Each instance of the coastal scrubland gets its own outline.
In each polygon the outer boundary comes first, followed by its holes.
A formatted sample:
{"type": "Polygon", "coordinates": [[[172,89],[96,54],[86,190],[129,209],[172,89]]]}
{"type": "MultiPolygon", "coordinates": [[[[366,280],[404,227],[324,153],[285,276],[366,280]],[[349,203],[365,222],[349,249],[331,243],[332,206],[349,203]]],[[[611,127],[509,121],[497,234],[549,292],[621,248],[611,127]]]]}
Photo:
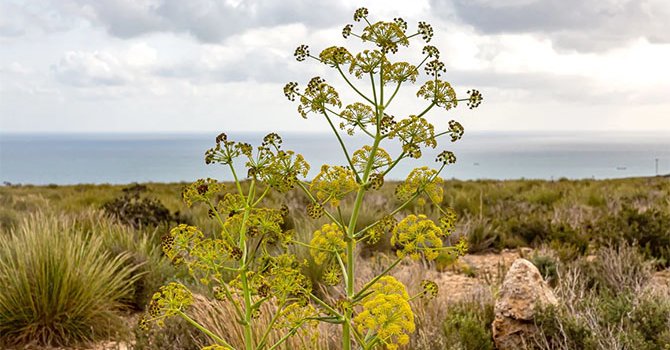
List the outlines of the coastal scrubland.
{"type": "MultiPolygon", "coordinates": [[[[670,178],[661,177],[604,180],[575,180],[445,181],[443,206],[453,208],[458,215],[456,230],[447,241],[455,245],[463,236],[468,244],[468,255],[459,259],[445,253],[434,261],[405,262],[393,274],[411,288],[428,274],[441,285],[438,297],[433,301],[419,300],[412,305],[417,318],[417,328],[407,349],[494,349],[491,334],[493,303],[510,260],[521,255],[535,263],[560,299],[558,306],[545,309],[535,321],[541,332],[526,341],[531,349],[669,349],[670,339],[670,178]]],[[[161,237],[180,222],[198,226],[207,234],[218,233],[205,207],[188,207],[180,201],[184,183],[127,185],[7,185],[0,188],[0,343],[7,347],[134,347],[138,349],[196,349],[209,343],[208,337],[178,320],[167,322],[163,330],[145,333],[138,330],[136,315],[145,308],[153,292],[166,282],[178,280],[204,295],[212,292],[192,280],[185,268],[173,265],[161,250],[161,237]]],[[[326,219],[311,219],[306,212],[308,202],[301,194],[289,192],[281,197],[269,197],[269,206],[288,206],[289,214],[285,226],[307,242],[326,219]]],[[[193,315],[202,323],[233,339],[240,330],[226,304],[205,298],[196,299],[193,315]]],[[[363,228],[394,208],[393,183],[367,196],[357,224],[363,228]]],[[[373,244],[361,244],[358,255],[363,271],[374,275],[396,252],[388,236],[373,244]]],[[[295,336],[284,348],[301,348],[318,333],[320,349],[337,349],[337,329],[321,325],[295,336]]],[[[332,290],[320,283],[321,268],[313,262],[307,248],[292,246],[296,255],[307,260],[304,273],[326,299],[332,290]]],[[[436,220],[439,214],[434,205],[417,203],[397,215],[423,213],[436,220]]],[[[341,207],[344,218],[351,214],[350,200],[345,199],[341,207]]]]}

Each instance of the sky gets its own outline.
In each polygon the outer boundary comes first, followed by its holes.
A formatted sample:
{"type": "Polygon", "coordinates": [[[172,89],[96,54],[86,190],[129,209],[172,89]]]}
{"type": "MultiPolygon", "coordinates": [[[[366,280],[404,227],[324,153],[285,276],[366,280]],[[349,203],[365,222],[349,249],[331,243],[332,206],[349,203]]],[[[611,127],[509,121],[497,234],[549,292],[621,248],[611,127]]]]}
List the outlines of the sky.
{"type": "MultiPolygon", "coordinates": [[[[560,131],[611,130],[619,132],[653,131],[670,132],[670,0],[395,0],[363,1],[247,0],[0,0],[0,130],[4,132],[184,132],[239,131],[325,131],[328,127],[321,117],[311,116],[305,121],[281,92],[285,82],[295,81],[304,86],[313,76],[321,75],[341,92],[346,104],[358,101],[326,66],[315,61],[296,62],[292,53],[299,44],[308,44],[314,54],[331,45],[362,45],[342,38],[341,28],[352,21],[352,12],[361,5],[369,8],[371,21],[403,17],[414,31],[419,20],[431,23],[436,31],[431,44],[439,48],[447,68],[445,77],[462,97],[472,87],[481,91],[485,99],[479,108],[471,111],[463,106],[455,110],[430,112],[429,119],[439,126],[454,118],[471,131],[560,131]]],[[[415,97],[419,85],[402,88],[391,113],[400,117],[423,111],[424,103],[415,97]]],[[[417,39],[401,57],[419,62],[423,43],[417,39]]],[[[360,88],[368,88],[363,80],[355,82],[360,88]]]]}

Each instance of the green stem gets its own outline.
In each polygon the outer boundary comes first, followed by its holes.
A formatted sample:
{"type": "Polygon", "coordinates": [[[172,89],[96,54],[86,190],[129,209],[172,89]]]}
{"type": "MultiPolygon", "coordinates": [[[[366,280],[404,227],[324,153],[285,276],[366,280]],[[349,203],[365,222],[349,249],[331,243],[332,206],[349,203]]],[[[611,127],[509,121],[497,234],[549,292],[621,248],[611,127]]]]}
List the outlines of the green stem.
{"type": "Polygon", "coordinates": [[[417,117],[421,117],[427,113],[435,106],[435,102],[433,101],[425,110],[420,113],[417,117]]]}
{"type": "Polygon", "coordinates": [[[293,336],[296,332],[302,325],[303,322],[300,323],[300,324],[293,328],[288,332],[278,341],[269,348],[268,350],[273,350],[286,341],[289,337],[293,336]]]}
{"type": "Polygon", "coordinates": [[[330,306],[312,293],[310,291],[310,297],[320,305],[323,307],[333,315],[339,318],[343,318],[343,315],[330,306]]]}
{"type": "Polygon", "coordinates": [[[370,281],[354,296],[354,300],[358,298],[377,282],[378,280],[384,276],[389,272],[402,261],[402,258],[398,258],[382,272],[376,276],[370,281]]]}
{"type": "Polygon", "coordinates": [[[229,167],[234,178],[234,181],[236,185],[238,191],[240,195],[240,196],[244,196],[244,194],[241,185],[234,168],[232,163],[233,162],[229,163],[229,167]]]}
{"type": "Polygon", "coordinates": [[[250,204],[254,195],[255,185],[255,181],[252,179],[247,198],[244,215],[240,229],[240,247],[243,251],[242,262],[242,266],[240,274],[242,285],[244,301],[244,320],[243,324],[244,328],[244,332],[245,346],[246,350],[253,350],[253,331],[251,326],[252,312],[252,307],[251,292],[247,277],[248,265],[248,254],[246,244],[246,226],[252,208],[250,204]]]}
{"type": "MultiPolygon", "coordinates": [[[[312,202],[312,203],[321,205],[313,195],[306,187],[304,183],[303,183],[299,181],[297,183],[298,185],[308,197],[312,202]]],[[[336,223],[341,226],[341,227],[344,231],[344,226],[327,210],[326,210],[324,206],[323,210],[325,215],[333,222],[336,223]]]]}
{"type": "Polygon", "coordinates": [[[238,302],[234,299],[227,286],[225,283],[220,283],[228,300],[232,303],[236,312],[239,321],[243,321],[244,317],[243,313],[240,307],[238,302]]]}
{"type": "Polygon", "coordinates": [[[209,330],[198,323],[180,310],[176,310],[177,314],[193,326],[201,331],[220,344],[234,350],[235,349],[232,345],[228,344],[225,340],[216,335],[209,330]]]}
{"type": "Polygon", "coordinates": [[[257,348],[255,349],[260,350],[265,346],[265,345],[267,341],[267,337],[268,337],[273,326],[276,321],[281,313],[281,309],[285,306],[285,301],[277,310],[274,314],[270,322],[267,326],[267,328],[259,342],[257,348]]]}
{"type": "Polygon", "coordinates": [[[336,67],[338,71],[347,84],[359,95],[365,99],[367,101],[372,104],[374,103],[371,99],[366,96],[355,87],[346,76],[338,65],[336,65],[336,67]]]}
{"type": "Polygon", "coordinates": [[[388,107],[395,97],[400,88],[401,84],[402,83],[398,82],[396,87],[393,93],[390,98],[384,106],[385,110],[388,107]]]}
{"type": "Polygon", "coordinates": [[[325,110],[324,109],[323,113],[327,120],[336,137],[345,156],[349,165],[354,173],[358,182],[360,182],[359,174],[358,173],[355,169],[350,157],[349,153],[343,141],[338,132],[331,119],[325,110]]]}

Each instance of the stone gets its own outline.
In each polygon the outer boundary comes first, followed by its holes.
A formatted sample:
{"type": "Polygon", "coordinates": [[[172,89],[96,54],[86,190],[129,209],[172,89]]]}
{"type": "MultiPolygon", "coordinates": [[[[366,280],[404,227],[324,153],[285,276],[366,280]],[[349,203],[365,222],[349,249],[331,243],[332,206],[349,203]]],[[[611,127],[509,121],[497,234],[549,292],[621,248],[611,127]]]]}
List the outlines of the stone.
{"type": "Polygon", "coordinates": [[[505,277],[494,308],[495,316],[492,326],[494,341],[498,350],[519,349],[527,348],[523,337],[531,335],[537,331],[533,321],[536,310],[543,306],[556,305],[558,302],[551,289],[543,279],[539,271],[530,261],[522,258],[515,260],[505,277]]]}

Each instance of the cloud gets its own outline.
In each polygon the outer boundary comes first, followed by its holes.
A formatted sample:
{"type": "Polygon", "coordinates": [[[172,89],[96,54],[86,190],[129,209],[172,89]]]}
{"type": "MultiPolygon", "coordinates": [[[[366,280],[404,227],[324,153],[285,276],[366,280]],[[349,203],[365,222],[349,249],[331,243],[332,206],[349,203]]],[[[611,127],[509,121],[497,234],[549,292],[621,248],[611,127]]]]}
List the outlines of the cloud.
{"type": "Polygon", "coordinates": [[[600,51],[622,46],[636,39],[644,38],[653,43],[670,43],[670,2],[662,0],[478,0],[432,0],[432,5],[439,15],[445,17],[453,16],[487,34],[510,33],[535,33],[549,36],[555,45],[561,48],[582,51],[600,51]]]}
{"type": "Polygon", "coordinates": [[[187,33],[201,41],[213,43],[222,41],[231,35],[243,32],[248,29],[263,26],[274,26],[293,23],[303,23],[315,28],[327,26],[342,22],[343,18],[348,17],[352,9],[333,1],[321,2],[316,3],[304,0],[287,0],[283,1],[267,0],[242,1],[237,4],[223,0],[102,0],[93,2],[80,0],[76,0],[83,6],[82,11],[92,22],[104,26],[111,35],[123,38],[129,38],[152,32],[164,32],[187,33]]]}
{"type": "Polygon", "coordinates": [[[35,0],[30,2],[26,2],[6,1],[0,2],[0,37],[11,38],[17,38],[34,32],[47,33],[58,31],[65,30],[74,26],[79,19],[68,14],[67,5],[60,8],[55,7],[47,0],[35,0]]]}

